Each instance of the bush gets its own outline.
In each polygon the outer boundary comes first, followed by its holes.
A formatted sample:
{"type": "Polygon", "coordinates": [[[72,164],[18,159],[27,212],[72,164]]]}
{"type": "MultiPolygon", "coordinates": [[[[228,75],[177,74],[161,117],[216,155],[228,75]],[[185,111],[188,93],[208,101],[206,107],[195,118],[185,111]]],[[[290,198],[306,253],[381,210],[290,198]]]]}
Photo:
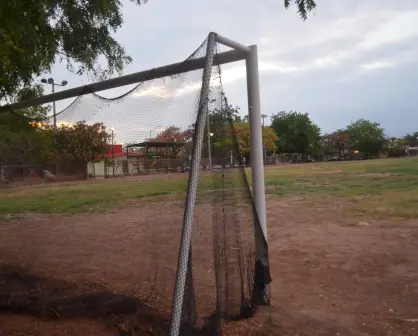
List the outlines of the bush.
{"type": "Polygon", "coordinates": [[[388,157],[401,157],[406,156],[405,148],[401,146],[395,146],[388,149],[388,157]]]}

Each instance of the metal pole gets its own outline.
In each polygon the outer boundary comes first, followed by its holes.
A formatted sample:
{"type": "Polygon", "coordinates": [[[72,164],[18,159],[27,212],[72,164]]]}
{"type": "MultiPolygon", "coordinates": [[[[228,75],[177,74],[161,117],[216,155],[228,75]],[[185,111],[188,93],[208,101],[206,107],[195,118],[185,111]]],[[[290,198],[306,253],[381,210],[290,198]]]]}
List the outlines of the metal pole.
{"type": "MultiPolygon", "coordinates": [[[[263,139],[262,138],[263,144],[263,161],[265,166],[266,164],[266,159],[267,161],[266,156],[267,156],[266,153],[266,148],[265,148],[263,139]]],[[[267,115],[263,114],[261,114],[262,122],[262,131],[263,133],[265,124],[264,120],[266,116],[267,118],[267,115]]]]}
{"type": "Polygon", "coordinates": [[[251,51],[247,57],[246,62],[248,99],[249,109],[250,133],[252,180],[252,188],[253,196],[257,213],[264,235],[267,241],[266,212],[264,176],[263,155],[262,132],[260,105],[259,79],[258,66],[257,45],[255,45],[250,47],[251,51]]]}
{"type": "MultiPolygon", "coordinates": [[[[54,99],[53,104],[53,122],[54,140],[55,142],[55,139],[57,131],[56,113],[56,102],[54,99]]],[[[52,94],[55,94],[55,85],[56,84],[52,83],[52,94]]]]}
{"type": "Polygon", "coordinates": [[[183,303],[191,244],[192,228],[195,212],[196,195],[199,175],[203,142],[205,123],[207,121],[210,80],[213,65],[215,42],[214,33],[210,33],[207,44],[206,61],[203,73],[202,84],[202,88],[200,94],[199,109],[197,118],[193,151],[186,202],[181,238],[181,242],[177,269],[175,290],[172,307],[172,312],[169,336],[179,336],[181,319],[183,307],[183,303]]]}
{"type": "Polygon", "coordinates": [[[242,51],[246,53],[250,53],[250,47],[246,46],[234,41],[220,35],[216,34],[216,41],[224,45],[240,51],[242,51]]]}
{"type": "MultiPolygon", "coordinates": [[[[252,193],[258,218],[262,232],[256,229],[256,257],[263,265],[266,261],[267,255],[264,244],[267,240],[266,209],[264,175],[263,152],[262,132],[260,99],[257,46],[255,45],[250,47],[251,51],[248,55],[246,61],[247,83],[248,105],[250,128],[250,149],[251,161],[252,183],[252,193]],[[265,237],[260,237],[261,233],[265,237]]],[[[264,303],[270,303],[270,288],[269,284],[265,284],[263,296],[264,303]]]]}
{"type": "MultiPolygon", "coordinates": [[[[205,68],[206,57],[193,59],[143,71],[132,74],[114,78],[108,80],[87,85],[62,91],[52,94],[8,105],[0,106],[0,112],[10,111],[10,109],[17,110],[30,107],[34,105],[40,105],[52,102],[75,97],[96,92],[128,85],[159,78],[184,73],[195,70],[205,68]]],[[[247,54],[241,51],[233,50],[221,53],[214,56],[213,65],[219,65],[244,60],[247,54]]]]}
{"type": "MultiPolygon", "coordinates": [[[[56,110],[56,102],[54,99],[53,104],[53,133],[54,139],[53,138],[54,143],[54,145],[57,149],[57,141],[56,136],[57,138],[57,129],[56,110]]],[[[55,174],[57,177],[60,173],[60,164],[58,159],[55,164],[55,174]]],[[[56,83],[52,82],[52,94],[55,94],[55,84],[56,83]]]]}
{"type": "Polygon", "coordinates": [[[207,126],[208,148],[208,153],[209,165],[209,169],[212,169],[212,163],[211,146],[211,140],[210,123],[210,117],[208,112],[207,121],[207,126]]]}
{"type": "Polygon", "coordinates": [[[114,132],[112,129],[111,133],[112,132],[111,134],[112,138],[112,165],[113,177],[115,177],[115,168],[114,153],[114,132]]]}

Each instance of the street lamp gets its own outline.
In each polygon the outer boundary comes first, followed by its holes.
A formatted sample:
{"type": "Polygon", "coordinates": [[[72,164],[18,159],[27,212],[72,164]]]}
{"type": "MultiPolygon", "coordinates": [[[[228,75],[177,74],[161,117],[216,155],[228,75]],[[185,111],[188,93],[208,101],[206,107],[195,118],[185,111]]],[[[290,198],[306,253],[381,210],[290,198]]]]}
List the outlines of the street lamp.
{"type": "MultiPolygon", "coordinates": [[[[52,88],[52,92],[54,95],[55,91],[55,86],[61,86],[63,87],[67,85],[68,83],[66,80],[62,81],[61,84],[55,83],[54,79],[52,78],[48,78],[48,80],[44,78],[40,80],[42,81],[41,82],[45,84],[50,84],[52,88]]],[[[57,129],[56,120],[56,110],[55,99],[53,102],[53,113],[54,131],[54,137],[56,134],[56,127],[57,129]]]]}
{"type": "Polygon", "coordinates": [[[111,132],[111,137],[112,153],[112,165],[113,177],[115,177],[115,173],[114,156],[114,128],[112,127],[110,128],[111,132]]]}
{"type": "MultiPolygon", "coordinates": [[[[55,91],[55,86],[60,86],[65,87],[68,83],[68,82],[64,80],[59,84],[55,83],[54,79],[52,78],[48,78],[48,80],[44,78],[40,81],[44,84],[50,84],[52,88],[52,92],[54,95],[55,91]]],[[[56,108],[55,99],[53,102],[53,123],[54,141],[55,146],[56,144],[57,123],[56,121],[56,108]]],[[[56,166],[56,175],[58,175],[60,171],[60,167],[59,162],[57,159],[56,166]]]]}

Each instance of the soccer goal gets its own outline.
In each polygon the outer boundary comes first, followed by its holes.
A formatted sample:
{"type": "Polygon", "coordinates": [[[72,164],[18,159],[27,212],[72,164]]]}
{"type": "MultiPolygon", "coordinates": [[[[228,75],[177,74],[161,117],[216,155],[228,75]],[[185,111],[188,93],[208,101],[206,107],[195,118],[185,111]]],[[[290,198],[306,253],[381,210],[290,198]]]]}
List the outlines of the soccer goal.
{"type": "MultiPolygon", "coordinates": [[[[114,269],[96,256],[90,256],[106,273],[106,284],[117,292],[122,283],[132,290],[122,294],[135,296],[146,306],[169,316],[160,326],[172,336],[198,333],[204,330],[214,334],[220,333],[221,321],[252,316],[259,304],[268,304],[270,299],[269,287],[270,279],[268,256],[263,154],[257,46],[246,46],[211,32],[200,47],[184,61],[59,92],[1,107],[0,113],[18,112],[32,106],[50,103],[70,98],[76,98],[69,106],[50,117],[55,123],[72,125],[81,121],[92,124],[100,121],[112,132],[112,152],[107,154],[113,162],[113,168],[108,163],[92,162],[96,176],[102,169],[125,176],[125,186],[118,199],[122,200],[135,193],[140,200],[133,205],[137,210],[120,210],[122,215],[108,223],[127,245],[132,244],[129,254],[115,248],[108,252],[108,258],[115,258],[114,269]],[[221,65],[245,60],[248,101],[251,173],[252,185],[250,189],[234,122],[223,90],[221,65]],[[128,92],[116,98],[107,98],[97,92],[132,85],[128,92]],[[219,43],[233,50],[219,53],[219,43]],[[120,233],[123,228],[132,233],[129,239],[120,233]],[[160,170],[170,174],[160,175],[160,170]]],[[[103,219],[103,231],[108,230],[107,223],[103,219]]],[[[71,276],[76,277],[77,272],[73,271],[71,276]]],[[[76,267],[74,262],[67,268],[76,267]]],[[[142,307],[141,314],[147,315],[142,307]]]]}

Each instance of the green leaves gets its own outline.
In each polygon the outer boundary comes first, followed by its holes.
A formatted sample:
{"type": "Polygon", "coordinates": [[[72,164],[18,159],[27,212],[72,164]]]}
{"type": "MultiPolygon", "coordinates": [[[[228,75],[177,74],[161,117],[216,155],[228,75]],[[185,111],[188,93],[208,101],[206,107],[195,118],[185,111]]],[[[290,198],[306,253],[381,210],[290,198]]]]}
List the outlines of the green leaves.
{"type": "MultiPolygon", "coordinates": [[[[131,58],[125,54],[124,48],[112,37],[112,33],[122,26],[123,20],[121,11],[122,3],[118,0],[66,0],[62,1],[48,0],[17,0],[2,2],[0,10],[0,72],[0,100],[15,95],[20,87],[30,85],[34,77],[49,71],[56,60],[60,59],[67,62],[67,68],[75,73],[80,74],[89,73],[94,80],[102,80],[109,77],[115,73],[121,73],[124,66],[131,62],[131,58]],[[104,58],[105,64],[101,66],[98,61],[100,57],[104,58]]],[[[147,1],[131,0],[139,5],[147,1]]]]}
{"type": "Polygon", "coordinates": [[[311,121],[307,113],[303,113],[291,111],[289,112],[282,111],[272,116],[271,121],[272,121],[271,126],[279,137],[278,146],[278,152],[283,153],[293,153],[312,154],[316,154],[320,146],[320,128],[311,121]]]}
{"type": "Polygon", "coordinates": [[[413,134],[409,134],[409,132],[404,138],[405,142],[410,146],[414,147],[418,145],[418,132],[414,132],[413,134]]]}
{"type": "MultiPolygon", "coordinates": [[[[35,162],[43,162],[45,158],[46,148],[52,143],[52,139],[45,134],[45,131],[37,127],[46,121],[47,114],[50,109],[50,106],[32,106],[32,107],[22,110],[17,113],[12,111],[0,114],[0,161],[8,162],[10,164],[14,164],[24,162],[30,163],[35,162]]],[[[16,93],[13,101],[19,101],[38,97],[43,94],[43,87],[40,85],[34,85],[36,86],[24,88],[16,93]]]]}
{"type": "Polygon", "coordinates": [[[106,131],[105,126],[101,123],[96,123],[92,125],[89,125],[83,122],[79,122],[74,125],[69,126],[63,125],[57,129],[56,139],[57,145],[55,152],[55,156],[64,159],[68,159],[81,162],[85,162],[94,160],[102,155],[108,149],[110,136],[106,131]]]}
{"type": "Polygon", "coordinates": [[[298,12],[302,19],[305,20],[307,19],[308,12],[310,12],[316,8],[316,4],[314,0],[284,0],[285,7],[287,10],[293,1],[296,4],[298,8],[298,12]]]}
{"type": "Polygon", "coordinates": [[[351,150],[357,150],[365,154],[369,157],[370,156],[376,156],[380,153],[384,146],[386,142],[385,134],[384,133],[384,129],[380,127],[380,124],[378,123],[363,119],[360,119],[355,122],[347,126],[345,132],[348,137],[351,150]]]}

